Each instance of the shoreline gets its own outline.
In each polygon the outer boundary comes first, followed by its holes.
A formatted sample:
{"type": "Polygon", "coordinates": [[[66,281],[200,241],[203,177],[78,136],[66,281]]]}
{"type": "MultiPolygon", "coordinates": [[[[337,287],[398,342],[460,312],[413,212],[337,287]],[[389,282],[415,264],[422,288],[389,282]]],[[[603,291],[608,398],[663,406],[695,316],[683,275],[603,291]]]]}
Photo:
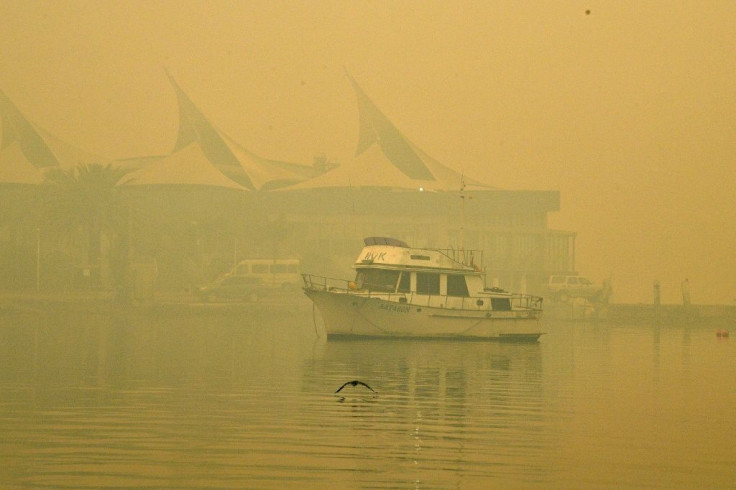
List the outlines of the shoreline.
{"type": "MultiPolygon", "coordinates": [[[[134,298],[128,302],[117,301],[114,290],[49,291],[21,290],[0,290],[0,314],[43,310],[70,309],[78,311],[102,312],[119,311],[146,313],[185,314],[249,314],[272,311],[282,313],[286,312],[303,313],[312,312],[312,303],[300,291],[275,296],[253,302],[230,300],[206,302],[186,291],[158,292],[148,298],[134,298]]],[[[603,306],[571,303],[553,304],[544,305],[543,319],[556,320],[592,321],[606,323],[636,322],[670,324],[707,323],[724,323],[736,326],[736,305],[700,305],[664,304],[657,306],[650,304],[613,303],[603,306]]]]}
{"type": "Polygon", "coordinates": [[[114,291],[105,290],[69,291],[14,291],[2,290],[0,294],[0,314],[12,312],[27,312],[43,310],[67,309],[77,311],[103,312],[118,311],[149,313],[210,314],[231,314],[250,313],[273,310],[306,312],[311,309],[311,302],[299,292],[253,302],[229,300],[207,302],[186,291],[157,293],[151,298],[134,298],[124,303],[117,299],[114,291]]]}

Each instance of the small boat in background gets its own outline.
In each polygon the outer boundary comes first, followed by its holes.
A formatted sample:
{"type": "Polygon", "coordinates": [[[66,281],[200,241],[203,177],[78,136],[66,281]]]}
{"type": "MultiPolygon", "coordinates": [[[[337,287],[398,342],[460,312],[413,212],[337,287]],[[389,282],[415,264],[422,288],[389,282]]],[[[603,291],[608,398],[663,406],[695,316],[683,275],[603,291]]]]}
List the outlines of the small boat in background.
{"type": "Polygon", "coordinates": [[[482,271],[482,253],[470,250],[411,248],[403,241],[384,237],[369,237],[364,240],[365,245],[353,266],[357,274],[353,281],[302,274],[305,294],[313,301],[323,318],[328,337],[376,337],[466,339],[480,339],[510,341],[537,341],[542,334],[539,321],[542,313],[542,297],[510,293],[497,288],[486,288],[482,271]]]}

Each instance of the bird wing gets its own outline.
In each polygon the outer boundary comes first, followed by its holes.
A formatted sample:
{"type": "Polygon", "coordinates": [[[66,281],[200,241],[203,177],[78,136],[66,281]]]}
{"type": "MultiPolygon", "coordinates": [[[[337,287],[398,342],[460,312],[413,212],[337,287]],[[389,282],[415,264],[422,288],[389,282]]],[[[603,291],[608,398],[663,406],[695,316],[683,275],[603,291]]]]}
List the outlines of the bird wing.
{"type": "Polygon", "coordinates": [[[337,389],[335,393],[339,393],[343,388],[351,383],[350,381],[345,383],[342,386],[337,389]]]}
{"type": "Polygon", "coordinates": [[[370,386],[363,382],[359,381],[356,380],[356,383],[364,386],[370,390],[374,392],[376,392],[370,386]]]}

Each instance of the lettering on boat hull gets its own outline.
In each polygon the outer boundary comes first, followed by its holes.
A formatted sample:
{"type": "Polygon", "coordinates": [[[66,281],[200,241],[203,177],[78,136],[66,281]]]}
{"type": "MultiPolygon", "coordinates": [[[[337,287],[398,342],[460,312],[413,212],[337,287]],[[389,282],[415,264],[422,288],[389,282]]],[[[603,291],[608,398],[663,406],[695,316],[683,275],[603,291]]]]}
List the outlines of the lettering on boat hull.
{"type": "Polygon", "coordinates": [[[340,337],[353,336],[364,337],[478,339],[513,341],[535,341],[542,335],[538,314],[527,313],[498,317],[488,316],[485,311],[465,312],[452,312],[441,308],[419,307],[393,303],[376,298],[357,298],[351,295],[327,291],[305,290],[306,295],[314,302],[322,317],[328,337],[340,337]]]}

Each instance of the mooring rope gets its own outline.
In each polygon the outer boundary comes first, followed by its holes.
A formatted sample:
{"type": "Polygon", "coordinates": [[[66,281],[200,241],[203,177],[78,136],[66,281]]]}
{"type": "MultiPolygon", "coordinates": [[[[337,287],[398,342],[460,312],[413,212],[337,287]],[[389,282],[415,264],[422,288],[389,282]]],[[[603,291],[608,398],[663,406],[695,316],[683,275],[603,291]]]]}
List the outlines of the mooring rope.
{"type": "Polygon", "coordinates": [[[316,320],[316,314],[314,301],[312,304],[313,322],[315,333],[319,339],[320,336],[319,333],[317,329],[316,320]]]}

